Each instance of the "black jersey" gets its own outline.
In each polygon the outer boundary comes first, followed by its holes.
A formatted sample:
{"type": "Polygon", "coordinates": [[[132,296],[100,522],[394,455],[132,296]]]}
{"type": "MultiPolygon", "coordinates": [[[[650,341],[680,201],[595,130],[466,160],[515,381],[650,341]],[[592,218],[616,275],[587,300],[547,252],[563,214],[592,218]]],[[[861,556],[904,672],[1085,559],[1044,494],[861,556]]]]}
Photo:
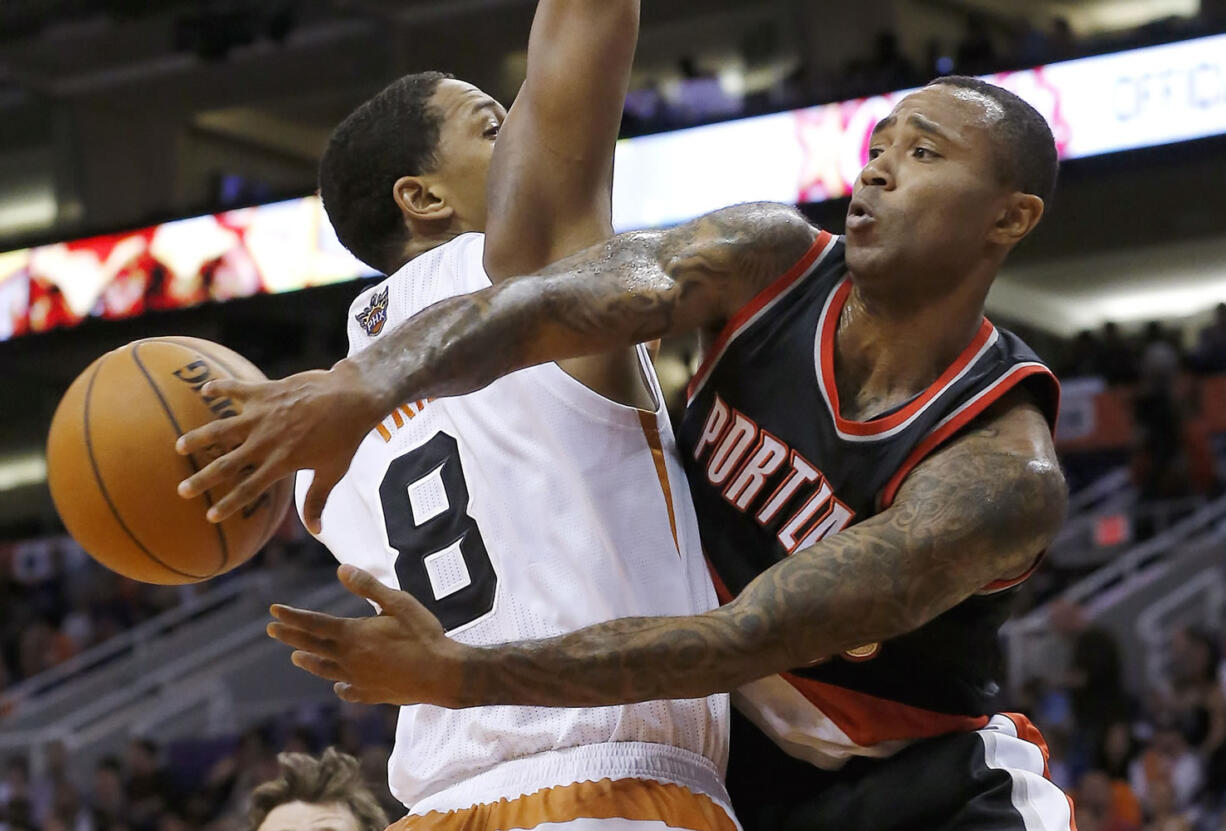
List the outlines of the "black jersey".
{"type": "MultiPolygon", "coordinates": [[[[1023,383],[1031,388],[1052,425],[1059,397],[1055,377],[1020,339],[985,319],[972,341],[932,386],[909,402],[878,418],[862,422],[841,418],[833,372],[833,343],[841,310],[850,292],[842,239],[823,232],[801,262],[756,297],[727,324],[689,388],[689,401],[678,435],[707,556],[722,600],[726,602],[771,565],[888,507],[907,473],[1009,390],[1023,383]]],[[[914,632],[880,644],[867,644],[838,658],[753,683],[740,691],[738,706],[787,751],[827,768],[850,755],[887,755],[909,740],[982,727],[991,713],[1000,659],[997,633],[1008,612],[1008,590],[1028,575],[1021,575],[990,586],[914,632]]]]}

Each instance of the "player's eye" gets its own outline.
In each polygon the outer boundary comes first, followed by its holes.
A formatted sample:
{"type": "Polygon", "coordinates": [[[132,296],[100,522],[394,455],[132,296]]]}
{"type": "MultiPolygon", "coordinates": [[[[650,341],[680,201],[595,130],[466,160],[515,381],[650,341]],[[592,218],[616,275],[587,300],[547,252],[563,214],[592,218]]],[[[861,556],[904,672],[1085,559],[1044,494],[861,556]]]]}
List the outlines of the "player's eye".
{"type": "Polygon", "coordinates": [[[870,147],[868,155],[869,160],[873,160],[879,157],[883,152],[882,148],[876,147],[870,147]]]}
{"type": "Polygon", "coordinates": [[[940,156],[937,153],[929,148],[918,146],[913,151],[915,157],[923,159],[928,158],[936,158],[940,156]]]}
{"type": "Polygon", "coordinates": [[[483,134],[485,138],[496,139],[499,133],[501,125],[496,123],[491,125],[483,134]]]}

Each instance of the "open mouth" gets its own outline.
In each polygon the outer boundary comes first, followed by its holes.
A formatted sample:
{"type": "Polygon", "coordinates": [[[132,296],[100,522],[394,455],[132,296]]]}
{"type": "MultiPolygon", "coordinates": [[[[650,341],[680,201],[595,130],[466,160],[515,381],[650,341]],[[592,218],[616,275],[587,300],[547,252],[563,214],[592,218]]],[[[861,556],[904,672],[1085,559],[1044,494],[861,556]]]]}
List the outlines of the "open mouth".
{"type": "Polygon", "coordinates": [[[864,203],[854,199],[849,206],[846,225],[849,230],[853,230],[865,227],[875,221],[875,217],[872,212],[864,203]]]}

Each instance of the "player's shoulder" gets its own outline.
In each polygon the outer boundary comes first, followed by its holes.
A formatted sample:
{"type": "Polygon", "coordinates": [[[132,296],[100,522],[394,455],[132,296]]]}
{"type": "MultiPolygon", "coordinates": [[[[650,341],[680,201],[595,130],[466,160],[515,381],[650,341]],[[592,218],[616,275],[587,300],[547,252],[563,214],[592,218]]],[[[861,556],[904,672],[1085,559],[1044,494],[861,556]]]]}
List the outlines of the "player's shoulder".
{"type": "Polygon", "coordinates": [[[352,348],[381,335],[391,319],[394,323],[412,316],[427,306],[451,296],[480,289],[489,284],[482,266],[484,243],[484,234],[466,233],[416,256],[383,280],[362,290],[351,303],[348,316],[352,348]]]}

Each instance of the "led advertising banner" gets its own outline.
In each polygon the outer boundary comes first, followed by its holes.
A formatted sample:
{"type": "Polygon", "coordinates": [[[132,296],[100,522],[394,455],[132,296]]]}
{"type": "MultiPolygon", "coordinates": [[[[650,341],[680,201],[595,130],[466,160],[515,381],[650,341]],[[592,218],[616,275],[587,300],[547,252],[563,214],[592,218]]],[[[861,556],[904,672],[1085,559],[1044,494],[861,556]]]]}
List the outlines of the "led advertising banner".
{"type": "Polygon", "coordinates": [[[170,222],[149,228],[0,254],[0,339],[74,325],[86,317],[125,318],[155,310],[177,308],[263,293],[277,293],[352,279],[372,272],[341,247],[316,196],[170,222]]]}
{"type": "MultiPolygon", "coordinates": [[[[815,202],[849,195],[856,176],[867,160],[868,140],[873,128],[911,90],[624,141],[618,147],[613,216],[619,230],[672,224],[729,204],[746,201],[815,202]]],[[[1051,123],[1062,159],[1071,159],[1226,134],[1226,35],[1070,61],[1027,70],[983,76],[1030,102],[1051,123]]]]}
{"type": "MultiPolygon", "coordinates": [[[[371,273],[339,245],[317,198],[312,197],[173,222],[142,230],[0,254],[0,339],[72,325],[86,316],[127,317],[151,310],[308,287],[371,273]]],[[[673,224],[730,204],[748,201],[817,202],[846,196],[867,159],[870,131],[910,89],[889,94],[623,141],[618,148],[614,195],[614,224],[619,231],[673,224]]],[[[1029,100],[1051,123],[1063,159],[1071,159],[1226,134],[1226,34],[984,77],[1029,100]]]]}

